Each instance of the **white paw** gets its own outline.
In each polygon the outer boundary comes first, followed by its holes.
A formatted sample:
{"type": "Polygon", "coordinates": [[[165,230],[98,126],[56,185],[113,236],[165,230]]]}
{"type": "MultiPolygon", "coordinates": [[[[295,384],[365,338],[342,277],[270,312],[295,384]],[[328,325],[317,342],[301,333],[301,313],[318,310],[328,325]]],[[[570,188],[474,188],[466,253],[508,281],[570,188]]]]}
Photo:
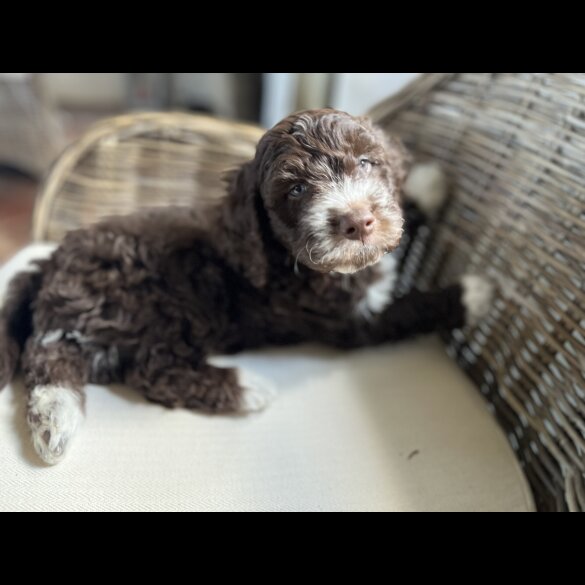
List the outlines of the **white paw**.
{"type": "Polygon", "coordinates": [[[32,391],[29,399],[28,422],[31,432],[33,444],[37,453],[45,463],[52,465],[59,463],[65,455],[71,439],[74,435],[83,418],[82,406],[79,394],[73,390],[60,386],[38,386],[32,391]]]}
{"type": "Polygon", "coordinates": [[[431,163],[422,163],[414,165],[408,176],[404,186],[404,192],[407,198],[417,204],[424,213],[430,217],[434,217],[442,207],[447,197],[448,191],[448,187],[446,175],[437,163],[433,162],[431,163]]]}
{"type": "Polygon", "coordinates": [[[241,397],[240,410],[245,413],[258,412],[264,410],[273,401],[276,396],[276,392],[272,383],[262,377],[247,371],[239,371],[239,381],[244,391],[241,397]]]}
{"type": "Polygon", "coordinates": [[[474,275],[464,275],[461,281],[463,288],[463,303],[466,309],[467,323],[473,325],[486,316],[488,313],[492,304],[494,293],[494,286],[490,281],[483,277],[474,275]]]}

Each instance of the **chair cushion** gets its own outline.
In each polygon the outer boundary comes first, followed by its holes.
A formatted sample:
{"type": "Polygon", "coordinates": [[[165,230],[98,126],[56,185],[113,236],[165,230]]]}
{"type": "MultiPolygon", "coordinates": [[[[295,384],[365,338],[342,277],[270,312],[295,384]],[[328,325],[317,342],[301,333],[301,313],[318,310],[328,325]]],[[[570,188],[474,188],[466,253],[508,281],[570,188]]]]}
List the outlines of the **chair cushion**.
{"type": "MultiPolygon", "coordinates": [[[[477,390],[449,358],[439,340],[431,337],[413,342],[346,353],[310,346],[270,350],[221,359],[272,380],[278,389],[277,399],[266,412],[246,417],[209,416],[186,411],[171,411],[145,401],[141,396],[124,387],[88,387],[87,418],[67,458],[59,467],[42,466],[31,448],[25,421],[26,392],[18,380],[0,394],[0,510],[105,510],[374,511],[472,510],[531,511],[535,509],[528,486],[513,452],[477,390]]],[[[22,252],[0,271],[0,303],[8,273],[27,266],[31,258],[50,251],[50,246],[37,245],[22,252]]]]}
{"type": "Polygon", "coordinates": [[[279,389],[277,401],[264,413],[248,417],[217,417],[182,411],[171,411],[148,403],[127,388],[88,387],[88,418],[66,460],[55,468],[41,467],[30,447],[24,419],[25,390],[18,381],[0,395],[0,510],[157,510],[370,511],[475,510],[528,511],[534,509],[529,489],[511,448],[478,393],[446,355],[438,339],[430,338],[406,344],[345,354],[314,347],[274,350],[228,358],[234,363],[272,379],[279,389]]]}

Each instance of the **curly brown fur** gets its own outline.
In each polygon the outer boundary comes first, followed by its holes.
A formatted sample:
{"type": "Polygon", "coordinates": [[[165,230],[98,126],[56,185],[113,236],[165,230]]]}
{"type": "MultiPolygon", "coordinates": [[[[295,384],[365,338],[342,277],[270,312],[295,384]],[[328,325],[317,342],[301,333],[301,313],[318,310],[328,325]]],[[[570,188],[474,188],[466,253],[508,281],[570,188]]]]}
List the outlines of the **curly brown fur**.
{"type": "Polygon", "coordinates": [[[12,378],[17,367],[20,354],[28,337],[32,331],[32,317],[30,309],[41,283],[41,276],[37,273],[21,272],[10,282],[10,291],[0,313],[0,390],[6,386],[12,378]]]}
{"type": "Polygon", "coordinates": [[[31,398],[29,421],[41,456],[48,462],[58,461],[66,446],[52,437],[56,429],[39,431],[38,411],[75,404],[86,382],[125,382],[164,406],[195,408],[213,412],[238,412],[263,407],[267,395],[258,395],[236,370],[216,368],[207,363],[207,356],[269,345],[316,341],[347,349],[376,344],[464,324],[461,286],[433,293],[416,292],[391,304],[390,279],[384,303],[369,298],[384,278],[382,257],[397,248],[404,227],[399,195],[406,173],[406,155],[397,141],[387,139],[366,120],[328,109],[297,113],[281,122],[260,140],[255,158],[231,176],[227,198],[216,206],[197,209],[158,209],[106,220],[89,228],[71,232],[26,288],[15,282],[0,328],[0,355],[8,364],[0,367],[0,384],[12,375],[19,344],[26,343],[22,364],[31,398]],[[18,335],[7,327],[22,322],[18,335]],[[51,394],[49,408],[41,399],[51,394]]]}

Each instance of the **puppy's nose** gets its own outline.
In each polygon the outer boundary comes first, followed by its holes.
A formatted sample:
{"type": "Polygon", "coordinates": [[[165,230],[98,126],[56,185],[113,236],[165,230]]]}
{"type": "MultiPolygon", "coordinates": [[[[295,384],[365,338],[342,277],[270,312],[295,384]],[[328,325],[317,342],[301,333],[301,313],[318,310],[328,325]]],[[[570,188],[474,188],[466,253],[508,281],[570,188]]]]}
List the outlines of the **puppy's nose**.
{"type": "Polygon", "coordinates": [[[349,240],[362,240],[374,231],[376,220],[371,212],[359,211],[355,211],[342,216],[340,223],[340,233],[349,240]]]}

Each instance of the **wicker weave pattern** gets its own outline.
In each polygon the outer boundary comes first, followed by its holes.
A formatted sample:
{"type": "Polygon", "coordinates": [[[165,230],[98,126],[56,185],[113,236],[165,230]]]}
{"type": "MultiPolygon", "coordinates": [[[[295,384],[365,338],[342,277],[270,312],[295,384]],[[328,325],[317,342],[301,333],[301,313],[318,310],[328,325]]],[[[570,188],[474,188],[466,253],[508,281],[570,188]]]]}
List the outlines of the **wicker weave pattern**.
{"type": "Polygon", "coordinates": [[[96,124],[60,157],[42,189],[34,220],[34,239],[59,240],[67,230],[93,223],[101,217],[128,213],[142,207],[176,204],[189,205],[202,198],[214,198],[226,192],[221,180],[222,172],[252,158],[262,130],[255,127],[180,113],[157,114],[148,113],[116,117],[96,124]]]}
{"type": "Polygon", "coordinates": [[[376,108],[373,115],[382,126],[401,136],[416,155],[441,160],[452,179],[453,199],[431,239],[419,278],[420,285],[445,284],[466,270],[487,274],[499,284],[501,292],[489,319],[473,330],[457,331],[449,340],[450,349],[494,408],[520,458],[543,510],[585,510],[585,281],[585,74],[432,74],[376,108]]]}

